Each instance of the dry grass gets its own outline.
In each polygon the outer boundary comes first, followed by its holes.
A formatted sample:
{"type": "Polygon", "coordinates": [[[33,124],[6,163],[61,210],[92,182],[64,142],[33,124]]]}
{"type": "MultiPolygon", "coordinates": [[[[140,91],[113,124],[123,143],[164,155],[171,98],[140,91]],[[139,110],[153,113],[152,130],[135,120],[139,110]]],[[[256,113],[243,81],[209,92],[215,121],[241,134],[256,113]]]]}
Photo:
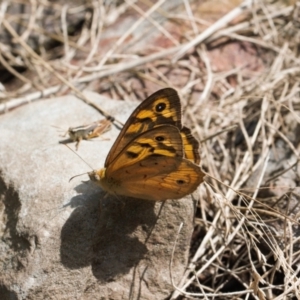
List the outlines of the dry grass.
{"type": "Polygon", "coordinates": [[[160,87],[171,86],[177,88],[185,102],[184,117],[202,142],[202,166],[207,173],[206,182],[200,189],[200,196],[195,221],[195,230],[191,247],[190,265],[180,283],[174,283],[173,299],[285,299],[300,298],[299,277],[300,247],[297,234],[300,193],[299,183],[300,119],[300,62],[298,57],[300,37],[300,3],[289,1],[245,1],[239,6],[228,0],[232,7],[227,12],[207,20],[200,19],[196,4],[192,1],[184,0],[180,10],[174,11],[161,9],[162,1],[139,1],[134,4],[129,1],[111,3],[106,5],[99,1],[86,5],[70,6],[41,1],[15,1],[16,6],[24,2],[22,18],[17,18],[6,0],[0,4],[0,22],[2,38],[0,44],[0,65],[16,78],[2,84],[0,94],[0,113],[32,101],[73,91],[86,102],[81,90],[89,88],[114,98],[130,99],[135,98],[141,99],[160,87]],[[255,63],[241,53],[241,61],[221,69],[219,58],[223,56],[223,51],[213,55],[215,49],[224,49],[228,45],[237,46],[257,59],[255,63]],[[106,48],[102,36],[116,21],[120,22],[129,15],[134,15],[134,21],[106,48]],[[141,35],[148,30],[143,26],[145,19],[150,20],[152,33],[161,36],[159,41],[152,37],[153,44],[140,44],[141,35]],[[153,16],[155,11],[168,20],[168,27],[153,16]],[[43,28],[40,23],[44,17],[46,21],[43,28]]]}

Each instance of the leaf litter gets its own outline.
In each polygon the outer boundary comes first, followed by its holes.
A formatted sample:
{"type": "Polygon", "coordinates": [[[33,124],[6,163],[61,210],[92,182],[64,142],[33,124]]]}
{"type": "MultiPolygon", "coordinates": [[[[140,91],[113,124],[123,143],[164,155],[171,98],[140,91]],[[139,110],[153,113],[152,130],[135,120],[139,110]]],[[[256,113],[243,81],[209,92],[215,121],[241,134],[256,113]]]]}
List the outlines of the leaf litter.
{"type": "Polygon", "coordinates": [[[89,89],[116,99],[143,99],[158,89],[169,86],[177,89],[183,101],[183,118],[201,142],[202,167],[207,174],[205,182],[199,189],[195,220],[195,228],[191,244],[189,265],[180,281],[174,281],[174,291],[169,299],[300,299],[299,278],[300,245],[297,233],[299,214],[300,186],[299,156],[300,146],[300,63],[299,59],[300,25],[300,1],[202,1],[187,0],[171,3],[167,1],[125,1],[80,2],[66,5],[60,1],[2,1],[0,5],[0,62],[2,70],[0,92],[0,113],[43,99],[72,92],[107,118],[107,114],[84,97],[82,90],[89,89]]]}

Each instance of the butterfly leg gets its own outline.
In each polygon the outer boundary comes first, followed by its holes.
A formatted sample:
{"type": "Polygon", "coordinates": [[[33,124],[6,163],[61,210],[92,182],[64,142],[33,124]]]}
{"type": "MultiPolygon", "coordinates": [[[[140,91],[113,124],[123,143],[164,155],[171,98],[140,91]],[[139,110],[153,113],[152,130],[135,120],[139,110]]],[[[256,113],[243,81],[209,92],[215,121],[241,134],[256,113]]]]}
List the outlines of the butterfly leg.
{"type": "Polygon", "coordinates": [[[155,222],[150,229],[149,233],[146,238],[145,241],[145,245],[149,239],[150,238],[153,231],[155,227],[155,225],[156,225],[161,214],[163,208],[165,204],[165,201],[163,201],[163,203],[162,201],[158,212],[157,217],[155,221],[155,222]]]}
{"type": "Polygon", "coordinates": [[[107,195],[109,195],[106,191],[104,195],[102,198],[101,200],[100,198],[99,205],[99,211],[101,212],[102,211],[103,201],[104,200],[109,196],[107,195]]]}
{"type": "Polygon", "coordinates": [[[118,196],[120,195],[114,194],[115,197],[118,202],[121,203],[122,207],[122,209],[124,209],[126,204],[126,203],[123,199],[118,196]]]}

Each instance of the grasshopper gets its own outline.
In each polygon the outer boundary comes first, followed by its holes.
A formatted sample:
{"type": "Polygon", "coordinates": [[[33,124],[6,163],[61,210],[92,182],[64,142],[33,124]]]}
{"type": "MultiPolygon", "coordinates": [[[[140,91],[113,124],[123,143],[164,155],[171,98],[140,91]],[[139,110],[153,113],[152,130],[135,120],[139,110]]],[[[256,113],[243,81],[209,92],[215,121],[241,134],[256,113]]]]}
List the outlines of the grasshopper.
{"type": "Polygon", "coordinates": [[[74,127],[70,127],[66,133],[65,135],[68,134],[69,138],[58,143],[66,143],[73,142],[77,141],[75,147],[77,152],[81,140],[88,140],[99,136],[103,134],[111,129],[111,120],[107,119],[103,119],[103,120],[96,121],[90,124],[74,127]]]}

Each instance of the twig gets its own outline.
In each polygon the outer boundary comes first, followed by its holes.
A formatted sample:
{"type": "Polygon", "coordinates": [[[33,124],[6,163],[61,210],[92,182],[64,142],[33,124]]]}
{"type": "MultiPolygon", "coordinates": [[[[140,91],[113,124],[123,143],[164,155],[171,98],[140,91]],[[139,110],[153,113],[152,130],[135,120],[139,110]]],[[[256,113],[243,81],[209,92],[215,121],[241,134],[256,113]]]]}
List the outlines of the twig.
{"type": "Polygon", "coordinates": [[[91,106],[101,113],[102,115],[108,119],[114,120],[116,122],[121,125],[123,125],[124,124],[116,119],[115,119],[103,110],[96,104],[88,100],[86,96],[71,83],[67,80],[64,77],[54,70],[52,66],[38,56],[19,36],[11,26],[8,21],[4,20],[3,19],[3,23],[5,27],[10,33],[23,47],[30,55],[36,59],[49,71],[53,74],[61,81],[74,91],[79,98],[87,104],[91,106]]]}
{"type": "Polygon", "coordinates": [[[246,0],[239,6],[235,8],[204,31],[194,39],[182,48],[174,57],[172,61],[173,64],[193,47],[199,44],[218,30],[224,27],[225,26],[235,18],[246,11],[248,9],[249,9],[252,4],[253,0],[246,0]]]}
{"type": "Polygon", "coordinates": [[[56,86],[49,88],[42,91],[32,93],[28,95],[18,98],[14,99],[10,99],[10,101],[3,103],[0,104],[0,114],[6,113],[7,112],[11,110],[26,104],[37,101],[48,96],[57,92],[58,92],[61,87],[62,86],[56,86]]]}

